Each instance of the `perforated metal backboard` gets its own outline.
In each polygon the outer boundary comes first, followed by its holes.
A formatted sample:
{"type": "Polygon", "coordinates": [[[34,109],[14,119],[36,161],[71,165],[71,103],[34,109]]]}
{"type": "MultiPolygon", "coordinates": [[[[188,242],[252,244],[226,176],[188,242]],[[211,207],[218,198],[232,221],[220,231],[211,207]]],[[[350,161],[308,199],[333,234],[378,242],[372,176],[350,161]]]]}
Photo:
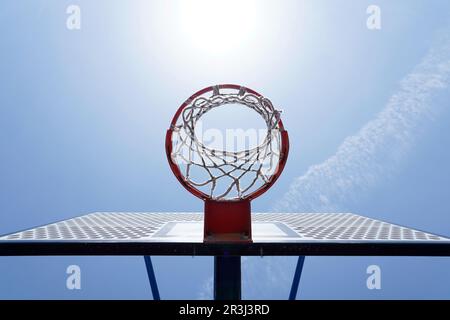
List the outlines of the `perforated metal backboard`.
{"type": "Polygon", "coordinates": [[[252,231],[253,243],[203,243],[203,214],[199,213],[98,212],[6,235],[0,237],[0,255],[166,255],[398,255],[421,256],[450,256],[450,239],[445,237],[349,213],[298,213],[294,214],[272,213],[252,213],[252,231]]]}

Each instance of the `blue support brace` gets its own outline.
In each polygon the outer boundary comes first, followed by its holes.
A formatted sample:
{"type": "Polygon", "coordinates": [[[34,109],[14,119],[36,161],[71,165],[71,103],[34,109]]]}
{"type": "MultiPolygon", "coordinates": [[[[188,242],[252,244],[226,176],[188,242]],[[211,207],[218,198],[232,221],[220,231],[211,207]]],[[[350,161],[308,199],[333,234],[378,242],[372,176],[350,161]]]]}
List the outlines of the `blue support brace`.
{"type": "Polygon", "coordinates": [[[151,258],[150,256],[144,256],[147,272],[151,288],[154,301],[155,300],[160,300],[160,297],[157,283],[153,267],[152,263],[151,258]]]}
{"type": "Polygon", "coordinates": [[[299,256],[295,272],[292,284],[291,290],[289,296],[289,300],[296,300],[299,284],[301,276],[305,258],[304,256],[299,256]]]}

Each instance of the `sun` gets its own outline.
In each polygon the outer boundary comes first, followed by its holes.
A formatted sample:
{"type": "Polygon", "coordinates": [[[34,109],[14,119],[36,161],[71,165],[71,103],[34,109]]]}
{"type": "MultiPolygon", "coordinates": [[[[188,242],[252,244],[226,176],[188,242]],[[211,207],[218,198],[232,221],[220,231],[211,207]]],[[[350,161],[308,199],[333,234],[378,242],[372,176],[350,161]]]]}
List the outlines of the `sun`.
{"type": "Polygon", "coordinates": [[[225,1],[217,0],[186,0],[180,2],[178,9],[178,14],[181,32],[186,41],[197,48],[208,53],[215,54],[225,53],[230,50],[234,50],[245,44],[246,41],[251,41],[252,37],[258,28],[258,16],[257,12],[258,8],[255,0],[229,0],[225,1]]]}

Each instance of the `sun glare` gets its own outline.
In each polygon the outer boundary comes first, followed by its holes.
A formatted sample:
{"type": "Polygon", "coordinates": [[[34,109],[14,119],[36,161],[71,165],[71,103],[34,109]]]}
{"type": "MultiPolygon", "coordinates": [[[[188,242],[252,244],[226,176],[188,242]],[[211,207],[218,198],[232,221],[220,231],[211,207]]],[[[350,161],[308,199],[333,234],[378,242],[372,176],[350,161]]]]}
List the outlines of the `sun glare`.
{"type": "Polygon", "coordinates": [[[181,1],[179,8],[179,20],[182,34],[184,35],[186,41],[201,50],[218,54],[233,50],[245,44],[246,41],[251,41],[251,37],[257,29],[257,8],[256,1],[252,0],[229,0],[225,1],[217,0],[191,0],[189,1],[181,1]]]}

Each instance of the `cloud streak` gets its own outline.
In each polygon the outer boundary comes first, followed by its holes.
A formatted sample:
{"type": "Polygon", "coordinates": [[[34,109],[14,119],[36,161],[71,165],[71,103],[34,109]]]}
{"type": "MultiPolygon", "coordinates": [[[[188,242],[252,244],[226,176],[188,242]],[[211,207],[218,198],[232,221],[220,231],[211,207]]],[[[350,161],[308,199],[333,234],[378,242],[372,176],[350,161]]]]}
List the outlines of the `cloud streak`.
{"type": "MultiPolygon", "coordinates": [[[[356,201],[354,194],[359,196],[393,173],[410,148],[414,139],[421,132],[420,127],[432,118],[439,106],[438,104],[432,105],[432,99],[449,86],[450,76],[450,38],[444,35],[429,51],[421,62],[400,82],[399,89],[389,100],[386,105],[376,117],[362,127],[358,133],[345,139],[334,155],[322,163],[310,167],[305,174],[294,179],[288,191],[274,207],[272,211],[283,212],[330,212],[345,211],[350,204],[356,201]]],[[[249,258],[244,261],[244,297],[248,299],[275,298],[286,299],[291,285],[296,259],[295,257],[265,257],[262,261],[258,258],[249,258]]]]}
{"type": "Polygon", "coordinates": [[[450,39],[446,37],[431,49],[420,64],[416,66],[412,72],[401,81],[399,90],[390,99],[385,107],[376,118],[365,124],[358,133],[345,139],[335,154],[322,163],[310,167],[305,174],[295,179],[286,194],[274,207],[275,211],[331,212],[345,209],[345,206],[354,201],[354,195],[363,192],[377,184],[384,177],[390,175],[408,150],[422,123],[431,118],[434,108],[430,103],[432,98],[440,91],[448,87],[450,72],[450,39]]]}

